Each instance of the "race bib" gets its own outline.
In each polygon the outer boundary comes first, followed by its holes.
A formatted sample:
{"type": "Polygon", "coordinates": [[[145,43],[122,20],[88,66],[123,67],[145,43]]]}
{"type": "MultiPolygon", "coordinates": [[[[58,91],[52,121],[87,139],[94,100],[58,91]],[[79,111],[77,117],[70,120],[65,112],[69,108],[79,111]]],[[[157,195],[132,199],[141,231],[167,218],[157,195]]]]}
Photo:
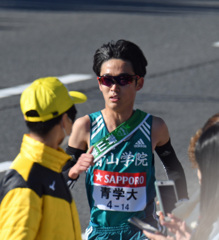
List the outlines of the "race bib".
{"type": "Polygon", "coordinates": [[[134,212],[143,210],[146,206],[146,172],[140,173],[122,173],[105,171],[96,169],[93,174],[94,174],[94,186],[93,197],[95,206],[102,210],[115,211],[134,212]]]}

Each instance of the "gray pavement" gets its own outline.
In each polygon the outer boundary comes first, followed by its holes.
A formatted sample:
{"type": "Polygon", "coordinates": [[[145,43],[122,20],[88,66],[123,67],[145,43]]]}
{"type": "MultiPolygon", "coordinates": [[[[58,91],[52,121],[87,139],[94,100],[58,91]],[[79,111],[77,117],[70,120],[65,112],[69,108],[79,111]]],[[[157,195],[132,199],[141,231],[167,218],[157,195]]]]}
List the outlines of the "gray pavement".
{"type": "MultiPolygon", "coordinates": [[[[0,1],[0,47],[1,51],[0,66],[0,90],[6,88],[28,83],[39,77],[50,75],[60,76],[72,73],[92,74],[93,78],[89,80],[68,85],[69,89],[78,90],[87,94],[89,100],[86,104],[78,106],[78,117],[103,108],[103,101],[98,89],[96,80],[92,72],[92,57],[95,51],[102,43],[123,38],[133,41],[141,47],[149,61],[148,73],[145,79],[145,86],[138,94],[135,107],[146,111],[163,118],[167,123],[174,147],[185,170],[190,195],[197,188],[198,184],[195,171],[191,166],[188,160],[187,152],[190,136],[213,114],[219,111],[219,98],[218,94],[219,84],[219,48],[213,47],[212,44],[219,41],[219,21],[218,17],[219,7],[218,1],[192,1],[151,1],[143,0],[138,2],[129,0],[121,1],[52,1],[0,1]]],[[[19,151],[22,135],[26,130],[19,107],[19,95],[0,99],[1,126],[0,143],[0,162],[13,160],[19,151]]],[[[84,184],[84,174],[82,174],[74,189],[73,194],[76,200],[80,216],[83,232],[88,223],[89,213],[84,184]]],[[[162,180],[166,177],[162,166],[156,156],[157,177],[162,180]]]]}

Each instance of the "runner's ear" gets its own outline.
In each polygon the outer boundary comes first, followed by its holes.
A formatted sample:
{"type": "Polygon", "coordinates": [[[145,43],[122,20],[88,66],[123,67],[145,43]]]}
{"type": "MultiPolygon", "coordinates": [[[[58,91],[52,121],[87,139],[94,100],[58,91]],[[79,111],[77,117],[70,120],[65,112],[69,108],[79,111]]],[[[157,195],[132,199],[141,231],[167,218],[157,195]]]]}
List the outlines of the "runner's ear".
{"type": "Polygon", "coordinates": [[[98,80],[99,89],[102,93],[102,86],[98,80]]]}
{"type": "Polygon", "coordinates": [[[142,77],[139,79],[138,80],[136,86],[136,90],[138,91],[143,87],[144,83],[144,78],[142,77]]]}

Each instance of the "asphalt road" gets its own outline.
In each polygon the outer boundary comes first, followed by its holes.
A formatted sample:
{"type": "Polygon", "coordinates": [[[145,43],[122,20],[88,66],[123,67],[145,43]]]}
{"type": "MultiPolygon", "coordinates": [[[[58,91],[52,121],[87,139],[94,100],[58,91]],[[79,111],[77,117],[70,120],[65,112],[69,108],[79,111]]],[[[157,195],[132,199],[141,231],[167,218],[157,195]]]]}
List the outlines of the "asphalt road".
{"type": "MultiPolygon", "coordinates": [[[[138,94],[135,107],[163,118],[168,125],[173,145],[185,170],[190,195],[198,186],[195,170],[191,168],[187,154],[187,150],[190,138],[198,128],[202,126],[208,117],[219,111],[219,78],[219,48],[212,45],[219,41],[219,1],[185,1],[149,1],[145,0],[139,1],[129,0],[93,1],[89,0],[71,1],[22,1],[0,0],[0,90],[32,82],[36,78],[50,75],[61,76],[69,74],[92,74],[92,79],[67,85],[69,89],[83,91],[88,97],[88,102],[82,105],[78,105],[78,117],[91,112],[96,111],[104,107],[102,97],[98,89],[96,80],[92,70],[92,58],[96,49],[106,42],[123,38],[134,42],[140,46],[148,59],[149,65],[144,87],[138,94]]],[[[22,136],[26,129],[19,107],[19,95],[16,95],[0,99],[0,124],[1,128],[0,141],[0,163],[13,160],[19,151],[22,136]]],[[[84,174],[82,174],[73,191],[78,208],[83,232],[88,223],[89,212],[84,185],[84,174]]],[[[165,174],[163,168],[156,156],[156,172],[159,179],[165,179],[165,174]]],[[[0,177],[4,173],[0,172],[0,177]]]]}

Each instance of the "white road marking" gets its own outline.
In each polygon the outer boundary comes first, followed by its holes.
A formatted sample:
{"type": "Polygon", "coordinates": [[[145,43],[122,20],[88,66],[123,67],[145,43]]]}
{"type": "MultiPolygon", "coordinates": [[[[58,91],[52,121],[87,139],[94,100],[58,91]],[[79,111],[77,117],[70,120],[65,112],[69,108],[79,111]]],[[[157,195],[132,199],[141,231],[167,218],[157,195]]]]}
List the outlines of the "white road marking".
{"type": "MultiPolygon", "coordinates": [[[[70,75],[58,76],[59,80],[65,84],[87,80],[92,78],[92,75],[86,74],[68,74],[70,75]]],[[[29,84],[25,84],[13,87],[2,89],[0,91],[0,98],[3,98],[15,95],[21,94],[25,88],[26,88],[32,83],[27,83],[29,84]]]]}
{"type": "Polygon", "coordinates": [[[214,47],[219,47],[219,42],[216,42],[211,45],[214,47]]]}
{"type": "Polygon", "coordinates": [[[7,161],[0,163],[0,172],[3,172],[9,169],[10,165],[11,165],[12,161],[7,161]]]}

